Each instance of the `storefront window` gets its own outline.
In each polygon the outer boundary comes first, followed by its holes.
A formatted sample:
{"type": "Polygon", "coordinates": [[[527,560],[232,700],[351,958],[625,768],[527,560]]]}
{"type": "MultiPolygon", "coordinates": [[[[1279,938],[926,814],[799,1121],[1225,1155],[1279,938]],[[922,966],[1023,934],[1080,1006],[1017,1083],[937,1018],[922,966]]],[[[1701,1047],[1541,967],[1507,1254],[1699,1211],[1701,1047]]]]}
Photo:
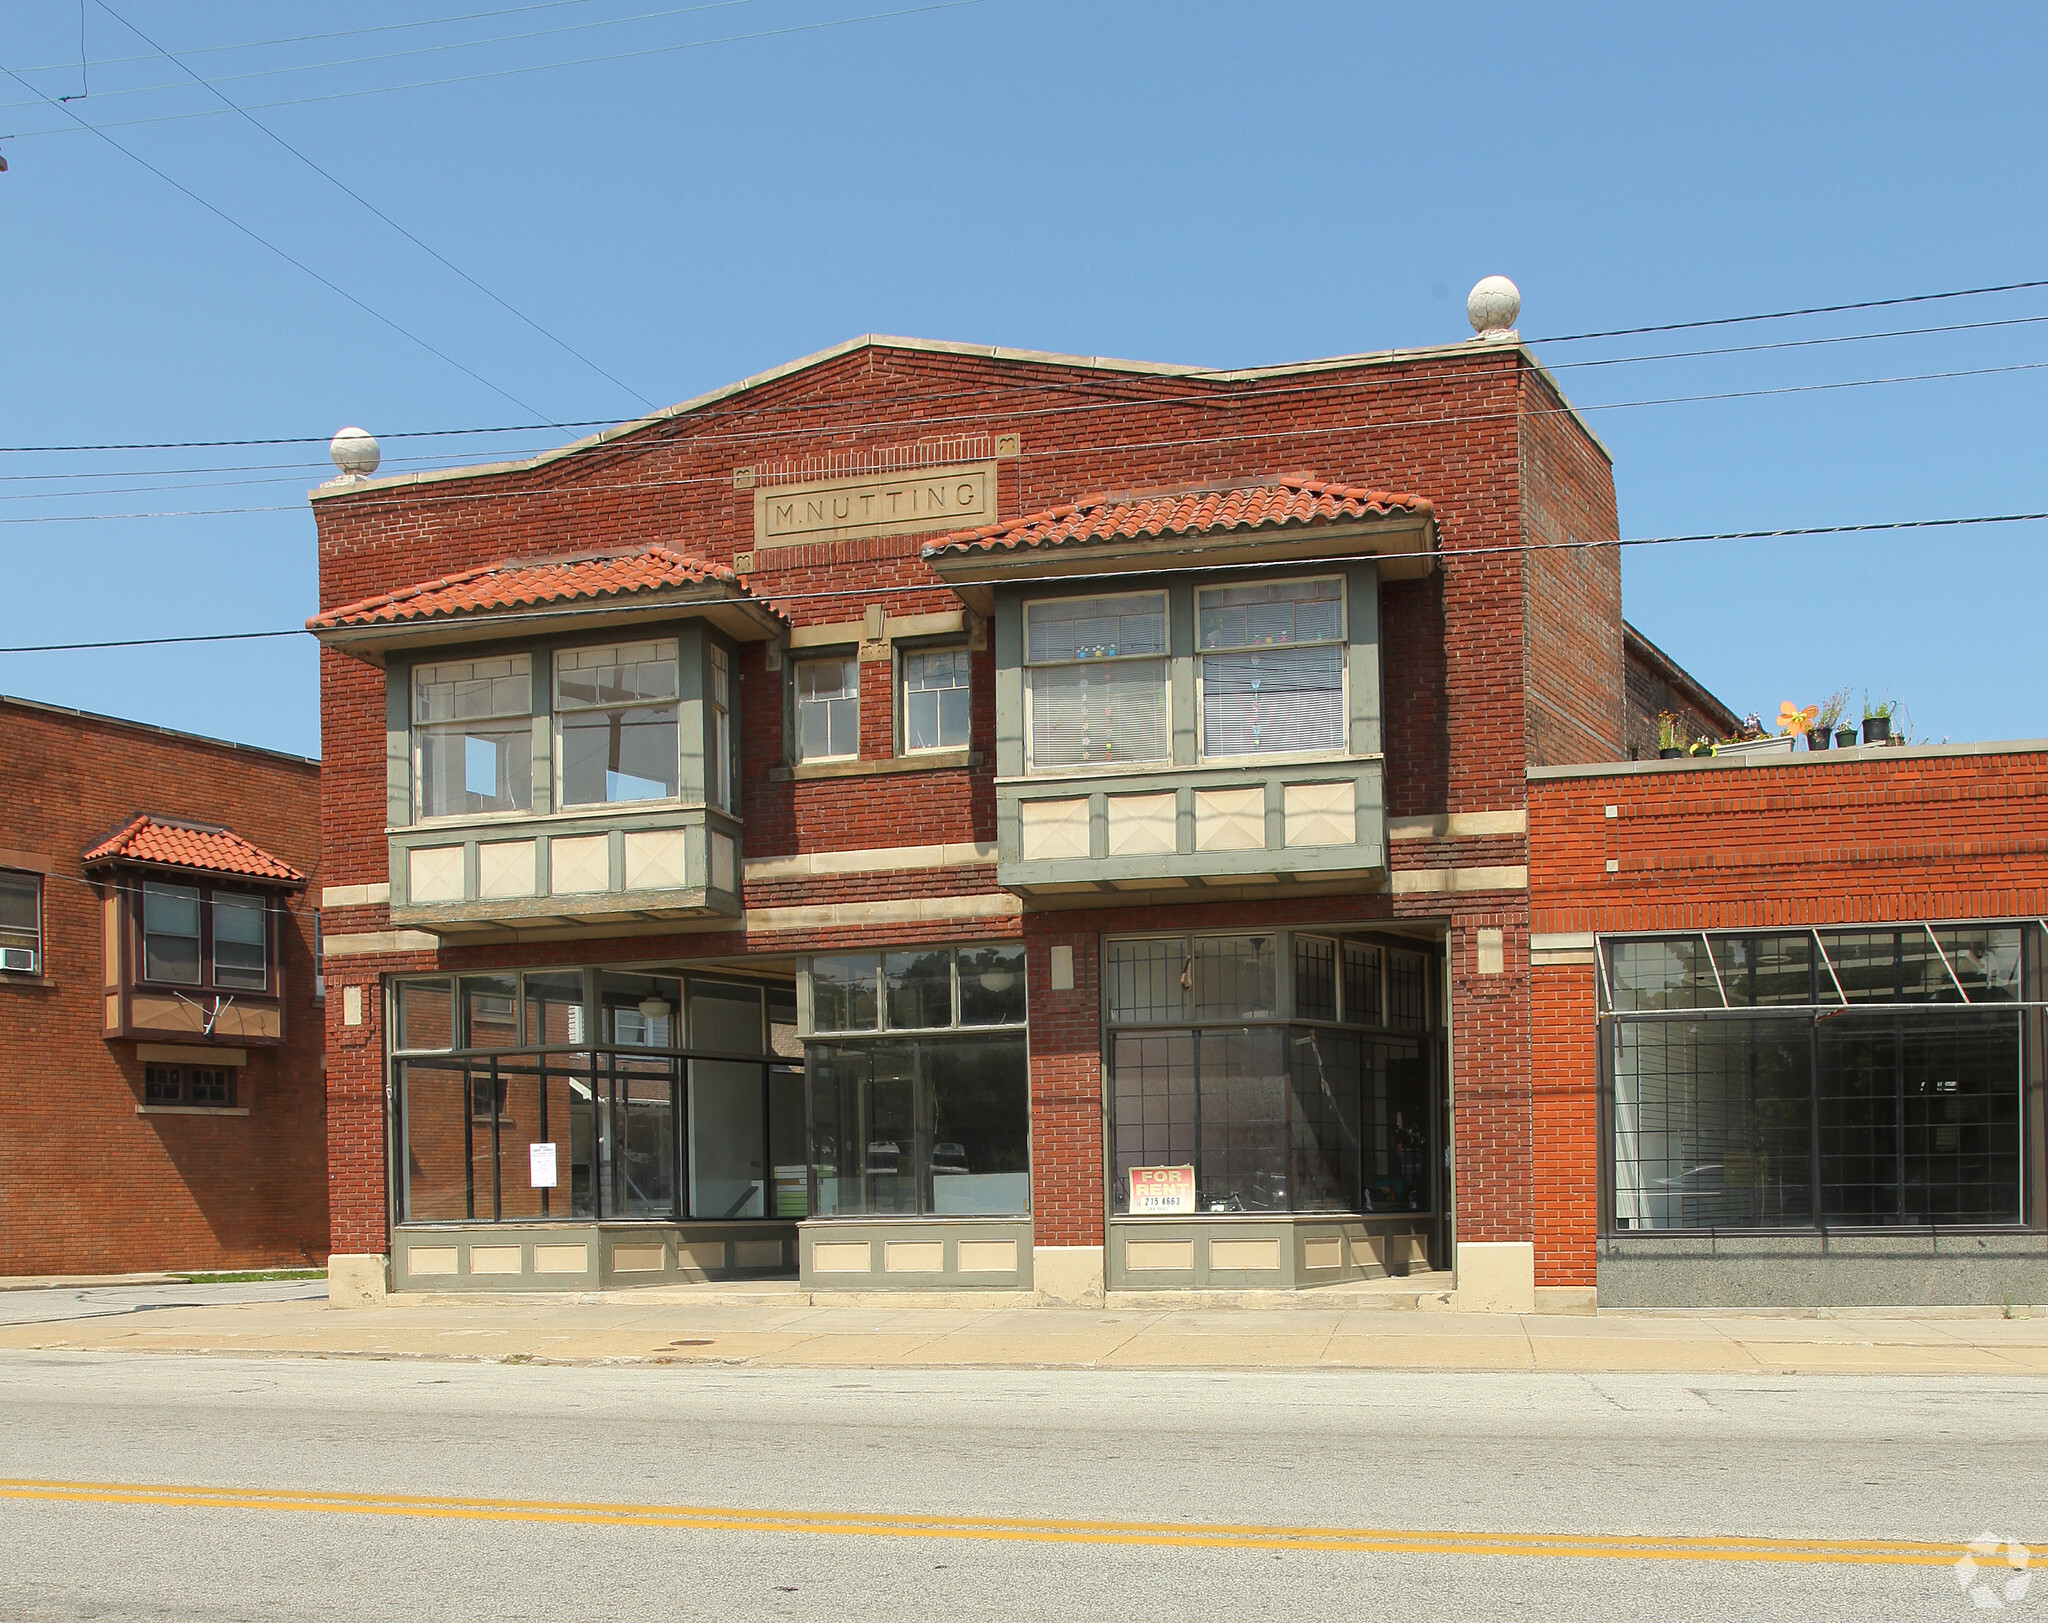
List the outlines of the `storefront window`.
{"type": "Polygon", "coordinates": [[[1029,1088],[1025,1033],[1025,956],[1019,943],[993,943],[811,959],[805,969],[810,985],[811,1027],[806,1047],[815,1214],[822,1216],[906,1216],[1022,1215],[1030,1211],[1029,1088]],[[856,1031],[875,1031],[878,1013],[890,1031],[920,1034],[847,1040],[856,1031]],[[869,1002],[878,983],[883,989],[879,1007],[869,1002]]]}
{"type": "Polygon", "coordinates": [[[1627,1230],[2018,1223],[2020,1219],[2023,1021],[2018,1008],[2023,940],[2020,926],[1912,927],[1617,940],[1604,945],[1613,1030],[1610,1042],[1613,1224],[1627,1230]]]}
{"type": "Polygon", "coordinates": [[[802,1074],[767,1051],[768,1016],[793,1028],[793,989],[677,973],[567,969],[504,975],[406,978],[394,986],[394,1078],[406,1167],[400,1194],[403,1221],[590,1219],[719,1221],[807,1215],[802,1074]]]}
{"type": "Polygon", "coordinates": [[[1427,1211],[1431,1207],[1430,1144],[1433,1051],[1426,1039],[1385,1033],[1382,964],[1389,958],[1411,960],[1410,1020],[1425,1028],[1427,956],[1328,935],[1303,933],[1127,939],[1108,942],[1104,954],[1105,1002],[1113,1033],[1110,1055],[1115,1179],[1113,1210],[1128,1211],[1132,1168],[1192,1166],[1196,1213],[1427,1211]]]}

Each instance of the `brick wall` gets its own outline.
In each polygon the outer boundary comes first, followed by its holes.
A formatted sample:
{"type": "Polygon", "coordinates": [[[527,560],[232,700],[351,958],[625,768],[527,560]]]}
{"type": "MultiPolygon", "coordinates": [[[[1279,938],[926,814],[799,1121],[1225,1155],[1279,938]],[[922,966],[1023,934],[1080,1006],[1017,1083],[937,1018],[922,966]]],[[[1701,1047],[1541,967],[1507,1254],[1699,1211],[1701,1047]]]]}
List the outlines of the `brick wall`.
{"type": "Polygon", "coordinates": [[[283,945],[286,1046],[251,1049],[237,1086],[248,1116],[137,1115],[144,1082],[135,1042],[102,1038],[103,929],[99,891],[84,878],[81,855],[141,812],[228,826],[319,882],[318,764],[130,724],[0,700],[0,755],[11,785],[0,811],[0,868],[44,864],[44,976],[0,978],[0,1275],[299,1265],[324,1260],[327,1249],[326,1125],[321,1078],[322,1020],[313,992],[311,903],[293,895],[283,945]]]}
{"type": "MultiPolygon", "coordinates": [[[[1429,497],[1439,520],[1440,568],[1426,580],[1387,583],[1382,604],[1388,807],[1393,817],[1520,810],[1539,708],[1528,702],[1530,592],[1580,572],[1572,616],[1598,614],[1614,583],[1583,560],[1532,572],[1515,549],[1532,514],[1552,531],[1613,533],[1613,494],[1603,454],[1544,390],[1533,393],[1519,352],[1486,347],[1254,380],[1168,377],[877,345],[862,348],[535,470],[362,492],[316,504],[323,609],[480,564],[655,542],[725,563],[753,549],[753,490],[734,490],[734,468],[878,452],[957,433],[1019,434],[1022,455],[998,461],[997,507],[1012,517],[1095,492],[1212,484],[1295,471],[1429,497]]],[[[988,920],[971,928],[847,927],[801,935],[744,930],[340,961],[335,970],[365,986],[366,1022],[375,1020],[377,975],[395,969],[800,952],[833,945],[1023,934],[1032,947],[1033,1090],[1038,1221],[1044,1243],[1092,1243],[1101,1217],[1101,1077],[1092,939],[1143,910],[988,920]],[[1060,940],[1076,946],[1076,993],[1050,993],[1042,948],[1060,940]]],[[[992,654],[975,660],[974,767],[807,780],[780,771],[784,680],[753,646],[739,660],[745,854],[754,858],[883,846],[988,843],[994,840],[992,654]]],[[[1473,1207],[1459,1216],[1467,1238],[1525,1238],[1530,1225],[1526,906],[1521,894],[1345,898],[1355,916],[1430,919],[1457,939],[1480,918],[1508,932],[1510,973],[1458,982],[1454,1087],[1473,1207]]],[[[385,874],[383,674],[329,653],[322,658],[329,884],[380,884],[385,874]]],[[[762,551],[748,583],[798,627],[856,622],[870,603],[899,616],[961,607],[916,555],[919,537],[762,551]]],[[[380,1036],[371,1025],[331,1033],[336,1248],[383,1249],[380,1036]]],[[[747,884],[748,909],[993,892],[993,869],[747,884]]],[[[863,665],[862,758],[882,762],[893,738],[887,665],[863,665]]],[[[1539,617],[1546,649],[1536,661],[1551,698],[1602,712],[1566,681],[1574,620],[1539,617]]],[[[1519,837],[1480,857],[1469,843],[1395,851],[1395,865],[1519,864],[1527,849],[1519,837]]],[[[1190,909],[1177,928],[1267,916],[1258,908],[1190,909]]],[[[350,912],[347,929],[383,929],[383,908],[350,912]]],[[[1541,741],[1548,758],[1584,759],[1584,747],[1541,741]]]]}
{"type": "MultiPolygon", "coordinates": [[[[1531,923],[1539,935],[1745,928],[1771,929],[2039,917],[2048,912],[2048,750],[1989,745],[1970,748],[1769,757],[1743,766],[1679,763],[1530,782],[1531,923]]],[[[1587,962],[1538,970],[1535,1033],[1539,1283],[1589,1284],[1596,1226],[1595,1157],[1606,1153],[1592,1126],[1598,1055],[1594,1014],[1595,968],[1587,962]]]]}
{"type": "Polygon", "coordinates": [[[1677,717],[1681,747],[1699,738],[1720,739],[1735,735],[1740,718],[1630,627],[1626,637],[1624,747],[1617,758],[1651,761],[1660,757],[1660,716],[1667,712],[1677,717]]]}

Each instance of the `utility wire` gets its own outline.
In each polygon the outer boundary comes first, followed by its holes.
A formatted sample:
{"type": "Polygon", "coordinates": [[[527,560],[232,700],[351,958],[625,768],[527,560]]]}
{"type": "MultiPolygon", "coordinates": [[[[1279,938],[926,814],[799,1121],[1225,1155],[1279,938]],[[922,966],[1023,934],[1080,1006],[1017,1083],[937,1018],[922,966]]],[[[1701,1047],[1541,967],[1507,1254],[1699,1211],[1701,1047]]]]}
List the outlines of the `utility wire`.
{"type": "MultiPolygon", "coordinates": [[[[80,117],[67,106],[52,102],[81,128],[93,133],[116,151],[124,155],[262,247],[309,276],[371,317],[507,400],[533,414],[536,409],[364,302],[279,246],[265,238],[107,134],[104,130],[80,117]]],[[[0,65],[0,71],[34,93],[33,87],[12,70],[0,65]]]]}
{"type": "MultiPolygon", "coordinates": [[[[417,236],[347,184],[230,99],[181,60],[102,0],[96,0],[101,9],[173,64],[178,66],[250,125],[422,250],[430,257],[566,353],[651,410],[655,403],[530,317],[417,236]]],[[[748,0],[722,0],[728,4],[748,3],[748,0]]]]}
{"type": "MultiPolygon", "coordinates": [[[[1579,361],[1545,363],[1546,370],[1557,371],[1609,365],[1749,353],[2048,322],[2048,316],[2030,316],[1989,321],[1894,329],[1880,332],[1579,361]]],[[[328,434],[172,441],[122,442],[0,446],[0,454],[62,454],[150,450],[214,449],[327,444],[328,434]]],[[[1159,404],[1192,403],[1229,405],[1249,399],[1269,399],[1277,395],[1324,392],[1339,386],[1324,380],[1265,388],[1235,389],[1227,395],[1205,393],[1198,396],[1120,395],[1110,397],[1103,407],[1064,406],[1045,408],[1044,416],[1132,403],[1159,404]]],[[[486,437],[512,434],[620,427],[616,419],[539,421],[460,428],[389,431],[378,436],[384,441],[445,437],[486,437]]],[[[901,404],[917,404],[1010,394],[1099,392],[1109,379],[1101,375],[1053,383],[1019,383],[964,390],[919,392],[896,397],[901,404]]],[[[688,415],[693,424],[752,414],[754,407],[703,408],[688,415]]],[[[1958,297],[2002,289],[1981,289],[1866,302],[1869,306],[1958,297]]],[[[777,406],[778,412],[842,410],[839,402],[794,402],[777,406]]],[[[1674,324],[1669,330],[1778,318],[1769,314],[1674,324]]],[[[1223,377],[1228,371],[1247,369],[1191,369],[1175,376],[1198,380],[1223,377]]],[[[862,428],[882,425],[866,423],[835,423],[835,428],[862,428]]],[[[2043,282],[2012,284],[2017,288],[2048,286],[2043,282]]],[[[1613,409],[1608,406],[1586,406],[1584,410],[1613,409]]],[[[1353,357],[1333,357],[1337,365],[1353,357]]]]}
{"type": "MultiPolygon", "coordinates": [[[[2048,511],[2001,514],[1580,541],[1514,543],[1468,547],[1440,546],[1435,555],[1439,560],[1557,552],[1587,552],[1640,547],[1916,531],[2048,521],[2048,511]]],[[[304,627],[255,631],[98,640],[37,645],[0,646],[0,654],[48,653],[258,640],[315,635],[304,627]]],[[[751,595],[766,605],[947,591],[947,583],[937,579],[927,582],[888,584],[878,582],[850,589],[780,592],[763,582],[751,595]]],[[[465,614],[449,619],[466,627],[526,623],[531,617],[525,612],[465,614]]],[[[617,615],[621,606],[615,602],[551,610],[550,619],[617,615]]],[[[1058,576],[1062,583],[1128,579],[1134,571],[1126,569],[1058,576]]],[[[1202,564],[1205,573],[1271,569],[1270,560],[1227,564],[1202,564]]],[[[1323,564],[1375,560],[1376,553],[1317,560],[1323,564]]]]}
{"type": "MultiPolygon", "coordinates": [[[[1063,446],[1021,452],[1022,459],[1049,461],[1114,452],[1211,447],[1347,433],[1381,433],[1523,417],[1566,416],[1590,412],[1802,394],[1912,382],[2048,370],[2048,361],[1765,389],[1652,398],[1584,407],[1539,407],[1431,418],[1400,417],[1381,421],[1321,425],[1308,430],[1298,428],[1063,446]]],[[[401,501],[416,508],[460,502],[507,502],[517,500],[579,500],[591,495],[730,483],[730,472],[602,485],[596,484],[422,492],[413,485],[386,485],[363,492],[367,498],[401,501]]],[[[0,525],[11,525],[247,515],[303,511],[299,503],[257,506],[99,514],[0,516],[0,525]]],[[[787,430],[763,430],[737,435],[703,436],[692,443],[787,438],[787,430]]],[[[665,445],[593,448],[593,454],[637,455],[665,445]]],[[[920,427],[950,420],[925,418],[920,427]]],[[[961,420],[985,423],[987,414],[961,420]]]]}
{"type": "Polygon", "coordinates": [[[2048,278],[1981,287],[1762,313],[1562,335],[1524,340],[1528,343],[1566,343],[1767,321],[1923,303],[2048,287],[2048,278]]]}
{"type": "MultiPolygon", "coordinates": [[[[346,99],[479,82],[569,68],[596,65],[837,28],[982,4],[987,0],[936,0],[929,4],[753,32],[562,61],[527,65],[396,85],[375,86],[255,104],[249,110],[262,111],[346,99]]],[[[92,128],[124,128],[144,124],[223,116],[222,111],[205,110],[108,122],[92,128]]],[[[65,126],[0,134],[0,140],[16,140],[70,132],[65,126]]],[[[18,79],[33,95],[34,87],[18,79]]]]}
{"type": "MultiPolygon", "coordinates": [[[[194,56],[271,48],[279,46],[433,27],[588,4],[592,0],[539,0],[535,3],[438,18],[374,25],[329,32],[191,48],[183,54],[194,56]]],[[[152,56],[102,58],[102,66],[122,65],[153,60],[152,56]]],[[[23,73],[57,71],[69,68],[69,63],[54,63],[21,68],[23,73]]]]}
{"type": "MultiPolygon", "coordinates": [[[[451,41],[364,57],[250,70],[209,79],[195,72],[192,76],[205,87],[296,73],[372,64],[431,54],[484,47],[641,22],[657,21],[704,11],[753,4],[755,0],[706,0],[699,4],[617,18],[609,18],[477,40],[451,41]]],[[[127,87],[102,93],[101,99],[163,92],[184,88],[176,83],[127,87]]],[[[0,112],[35,104],[28,102],[0,103],[0,112]]],[[[159,56],[169,55],[157,46],[159,56]]]]}

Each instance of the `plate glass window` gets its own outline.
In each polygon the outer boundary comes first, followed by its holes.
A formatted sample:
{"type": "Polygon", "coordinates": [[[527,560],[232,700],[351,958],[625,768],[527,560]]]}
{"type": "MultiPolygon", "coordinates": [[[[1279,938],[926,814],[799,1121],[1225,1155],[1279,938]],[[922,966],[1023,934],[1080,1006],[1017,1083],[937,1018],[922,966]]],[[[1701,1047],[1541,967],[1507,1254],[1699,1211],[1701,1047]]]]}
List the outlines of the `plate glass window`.
{"type": "Polygon", "coordinates": [[[261,897],[217,893],[212,900],[214,939],[214,985],[262,991],[267,982],[266,943],[266,904],[261,897]]]}
{"type": "Polygon", "coordinates": [[[33,973],[40,969],[40,879],[37,875],[22,873],[0,873],[0,955],[0,964],[7,969],[33,973]]]}
{"type": "Polygon", "coordinates": [[[1204,589],[1198,594],[1203,757],[1210,758],[1337,751],[1345,747],[1343,588],[1336,578],[1204,589]]]}
{"type": "Polygon", "coordinates": [[[531,810],[532,798],[531,673],[528,656],[518,656],[416,667],[413,673],[413,726],[415,746],[416,814],[422,818],[531,810]]]}
{"type": "Polygon", "coordinates": [[[148,981],[195,985],[200,983],[200,897],[197,888],[145,883],[143,901],[144,939],[144,979],[148,981]]]}
{"type": "Polygon", "coordinates": [[[1035,769],[1165,762],[1169,755],[1167,625],[1165,593],[1053,601],[1026,605],[1027,726],[1028,765],[1035,769]]]}
{"type": "Polygon", "coordinates": [[[795,675],[799,761],[855,758],[859,752],[858,663],[854,659],[810,660],[797,665],[795,675]]]}
{"type": "Polygon", "coordinates": [[[555,707],[561,779],[560,804],[563,808],[676,799],[680,775],[677,645],[672,639],[654,642],[561,652],[555,656],[555,707]]]}
{"type": "Polygon", "coordinates": [[[966,749],[969,739],[969,652],[965,649],[949,649],[905,654],[903,664],[905,752],[966,749]]]}

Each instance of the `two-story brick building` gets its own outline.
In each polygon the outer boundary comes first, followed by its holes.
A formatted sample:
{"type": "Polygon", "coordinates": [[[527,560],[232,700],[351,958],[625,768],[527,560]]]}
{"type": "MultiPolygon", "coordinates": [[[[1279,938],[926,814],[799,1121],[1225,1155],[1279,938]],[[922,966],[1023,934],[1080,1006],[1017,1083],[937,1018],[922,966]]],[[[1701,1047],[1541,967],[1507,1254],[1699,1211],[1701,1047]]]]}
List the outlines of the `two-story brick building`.
{"type": "Polygon", "coordinates": [[[1650,698],[1711,735],[1733,718],[1622,621],[1613,477],[1606,451],[1537,361],[1498,320],[1466,343],[1229,372],[881,338],[860,339],[559,450],[510,464],[379,478],[366,436],[337,438],[342,477],[313,493],[319,535],[332,1197],[337,1289],[504,1288],[797,1272],[814,1286],[1028,1286],[1068,1300],[1131,1286],[1284,1286],[1450,1268],[1465,1307],[1589,1301],[1583,1225],[1553,1224],[1540,979],[1531,969],[1531,774],[1626,761],[1650,698]]]}
{"type": "Polygon", "coordinates": [[[79,711],[0,696],[0,753],[11,787],[0,807],[0,1276],[318,1265],[327,1255],[326,1131],[315,917],[308,889],[319,873],[319,766],[316,761],[79,711]]]}

